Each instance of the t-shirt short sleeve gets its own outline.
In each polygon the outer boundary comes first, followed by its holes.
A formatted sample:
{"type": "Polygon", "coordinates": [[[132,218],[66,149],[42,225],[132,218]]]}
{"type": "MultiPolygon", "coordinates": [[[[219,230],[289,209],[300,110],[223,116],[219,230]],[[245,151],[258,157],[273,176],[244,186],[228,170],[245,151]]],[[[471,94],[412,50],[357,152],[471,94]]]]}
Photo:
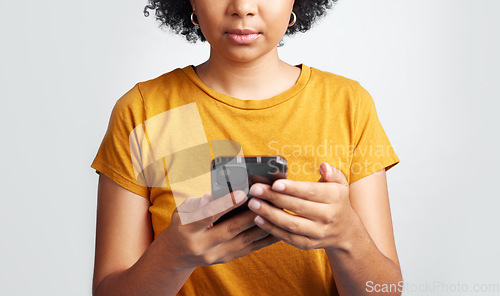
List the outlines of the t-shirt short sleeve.
{"type": "Polygon", "coordinates": [[[353,140],[351,168],[349,184],[385,168],[387,170],[399,163],[398,157],[393,149],[377,115],[374,102],[370,94],[358,83],[356,83],[356,90],[358,101],[353,126],[353,140]]]}
{"type": "Polygon", "coordinates": [[[149,199],[149,188],[138,181],[133,167],[131,155],[131,150],[129,142],[129,138],[135,127],[141,125],[145,118],[144,103],[139,88],[139,84],[137,84],[117,101],[113,109],[110,119],[108,127],[97,154],[91,166],[97,172],[105,175],[127,190],[149,199]]]}

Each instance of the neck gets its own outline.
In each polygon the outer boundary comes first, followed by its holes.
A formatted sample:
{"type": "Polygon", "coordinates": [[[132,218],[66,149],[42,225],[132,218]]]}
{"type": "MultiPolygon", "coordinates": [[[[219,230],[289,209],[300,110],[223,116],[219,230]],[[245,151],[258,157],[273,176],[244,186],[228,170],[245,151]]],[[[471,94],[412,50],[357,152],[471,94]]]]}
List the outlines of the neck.
{"type": "Polygon", "coordinates": [[[237,98],[245,100],[260,100],[270,98],[288,89],[294,85],[300,74],[300,69],[287,64],[278,58],[277,48],[266,55],[253,60],[249,62],[243,62],[232,60],[219,56],[211,50],[210,58],[204,63],[198,66],[196,70],[199,77],[206,85],[218,92],[237,98]]]}

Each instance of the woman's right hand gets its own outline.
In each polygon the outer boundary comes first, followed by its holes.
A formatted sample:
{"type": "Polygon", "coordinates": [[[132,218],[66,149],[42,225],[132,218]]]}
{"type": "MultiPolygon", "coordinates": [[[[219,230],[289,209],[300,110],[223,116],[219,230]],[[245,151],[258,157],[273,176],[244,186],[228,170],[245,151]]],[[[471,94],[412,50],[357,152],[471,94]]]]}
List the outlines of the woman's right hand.
{"type": "Polygon", "coordinates": [[[229,219],[212,226],[214,222],[226,213],[245,203],[247,196],[244,191],[235,191],[231,198],[231,194],[212,200],[211,195],[207,193],[201,198],[188,198],[173,212],[170,225],[157,237],[158,243],[164,247],[166,260],[178,269],[191,269],[196,267],[228,262],[232,260],[249,254],[254,251],[273,244],[279,240],[255,225],[254,220],[256,214],[250,211],[246,211],[229,219]],[[186,221],[196,221],[186,224],[182,224],[186,221]]]}
{"type": "Polygon", "coordinates": [[[153,232],[149,210],[150,204],[149,200],[125,189],[104,175],[100,173],[97,212],[96,245],[93,287],[93,295],[139,295],[143,296],[164,295],[176,295],[190,276],[195,267],[225,262],[248,254],[256,250],[274,243],[278,240],[256,226],[253,221],[255,214],[249,210],[222,222],[210,229],[210,225],[225,213],[246,202],[246,195],[239,201],[234,203],[229,195],[213,200],[209,194],[201,198],[190,198],[172,214],[170,225],[153,240],[153,232]],[[190,219],[206,217],[195,222],[182,224],[181,216],[187,215],[190,219]],[[227,209],[219,214],[219,209],[227,209]]]}

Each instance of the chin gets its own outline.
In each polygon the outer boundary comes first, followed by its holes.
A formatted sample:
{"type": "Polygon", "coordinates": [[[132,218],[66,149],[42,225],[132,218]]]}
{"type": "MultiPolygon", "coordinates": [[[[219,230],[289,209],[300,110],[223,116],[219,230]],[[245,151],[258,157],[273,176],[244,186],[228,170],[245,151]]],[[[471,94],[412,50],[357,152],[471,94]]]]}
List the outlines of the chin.
{"type": "Polygon", "coordinates": [[[239,48],[228,52],[227,51],[225,56],[235,62],[243,63],[247,63],[252,62],[271,53],[273,51],[271,50],[266,51],[262,50],[257,50],[250,48],[239,48]]]}

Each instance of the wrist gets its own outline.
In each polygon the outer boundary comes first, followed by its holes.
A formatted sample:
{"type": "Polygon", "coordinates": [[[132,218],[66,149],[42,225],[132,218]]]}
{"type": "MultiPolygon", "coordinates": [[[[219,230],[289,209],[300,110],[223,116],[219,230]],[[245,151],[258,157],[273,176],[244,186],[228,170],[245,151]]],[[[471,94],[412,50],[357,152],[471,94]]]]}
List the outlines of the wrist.
{"type": "Polygon", "coordinates": [[[359,240],[360,235],[363,231],[364,227],[359,217],[355,211],[351,208],[349,212],[344,220],[345,221],[341,227],[342,229],[338,235],[334,245],[330,246],[324,248],[328,255],[332,254],[347,254],[351,253],[353,249],[359,240]]]}
{"type": "Polygon", "coordinates": [[[160,239],[160,235],[152,242],[143,255],[135,264],[124,273],[122,278],[125,286],[134,285],[150,292],[143,295],[156,295],[160,291],[164,291],[163,295],[176,295],[195,269],[184,266],[179,259],[175,258],[175,254],[169,251],[165,243],[169,240],[160,239]]]}
{"type": "Polygon", "coordinates": [[[153,256],[160,264],[162,269],[166,272],[176,273],[185,270],[194,270],[195,266],[191,267],[185,258],[187,257],[183,254],[181,249],[175,244],[176,240],[168,236],[167,229],[160,234],[153,242],[152,245],[155,250],[153,256]]]}

